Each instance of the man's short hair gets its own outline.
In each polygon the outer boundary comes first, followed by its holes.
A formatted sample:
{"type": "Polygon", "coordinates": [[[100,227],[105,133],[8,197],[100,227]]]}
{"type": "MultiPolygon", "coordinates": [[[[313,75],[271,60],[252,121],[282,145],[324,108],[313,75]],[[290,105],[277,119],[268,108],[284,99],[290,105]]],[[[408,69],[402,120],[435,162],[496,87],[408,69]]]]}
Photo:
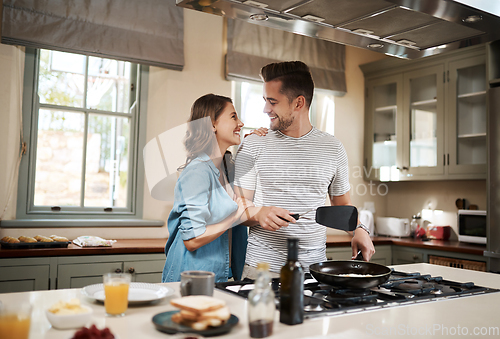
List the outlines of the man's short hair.
{"type": "Polygon", "coordinates": [[[287,96],[290,102],[301,95],[305,97],[307,107],[310,107],[312,100],[314,89],[314,83],[308,66],[304,63],[300,61],[290,61],[288,62],[272,63],[265,66],[261,69],[260,75],[264,82],[267,82],[275,80],[281,81],[282,84],[280,92],[287,96]]]}

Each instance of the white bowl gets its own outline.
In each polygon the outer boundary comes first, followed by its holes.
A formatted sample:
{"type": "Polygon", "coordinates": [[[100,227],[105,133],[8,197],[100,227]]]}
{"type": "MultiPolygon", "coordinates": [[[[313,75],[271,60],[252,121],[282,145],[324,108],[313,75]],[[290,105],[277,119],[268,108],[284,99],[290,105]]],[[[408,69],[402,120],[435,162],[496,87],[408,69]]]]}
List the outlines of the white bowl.
{"type": "Polygon", "coordinates": [[[61,329],[68,329],[81,328],[89,323],[93,312],[91,308],[82,304],[80,307],[85,309],[88,312],[82,313],[63,315],[58,315],[46,310],[46,314],[47,318],[54,328],[61,329]]]}

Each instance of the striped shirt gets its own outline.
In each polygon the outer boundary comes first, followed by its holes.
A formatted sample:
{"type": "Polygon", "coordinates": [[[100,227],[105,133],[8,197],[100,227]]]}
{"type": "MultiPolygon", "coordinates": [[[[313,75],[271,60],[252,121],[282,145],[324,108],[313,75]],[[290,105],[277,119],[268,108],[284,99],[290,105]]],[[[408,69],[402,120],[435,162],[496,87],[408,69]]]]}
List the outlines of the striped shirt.
{"type": "Polygon", "coordinates": [[[277,206],[288,210],[292,213],[302,213],[311,210],[294,224],[281,228],[277,231],[268,231],[259,226],[250,226],[246,259],[246,264],[256,267],[258,262],[264,261],[270,263],[271,272],[279,272],[287,257],[287,237],[299,237],[299,260],[307,273],[310,264],[326,260],[326,228],[315,222],[315,208],[325,205],[327,194],[337,197],[348,192],[350,188],[348,176],[348,164],[346,152],[341,142],[333,136],[313,127],[311,131],[299,138],[289,137],[278,131],[269,131],[266,136],[251,135],[245,138],[237,153],[236,160],[235,185],[245,189],[254,191],[254,205],[259,206],[277,206]]]}

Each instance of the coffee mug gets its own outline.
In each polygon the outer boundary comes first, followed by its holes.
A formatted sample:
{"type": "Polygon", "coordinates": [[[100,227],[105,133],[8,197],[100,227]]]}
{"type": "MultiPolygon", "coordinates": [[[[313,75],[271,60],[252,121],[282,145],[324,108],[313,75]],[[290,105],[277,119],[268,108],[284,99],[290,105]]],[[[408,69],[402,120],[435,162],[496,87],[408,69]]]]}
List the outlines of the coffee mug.
{"type": "Polygon", "coordinates": [[[215,280],[215,275],[213,272],[205,271],[185,271],[181,273],[180,292],[182,296],[195,295],[206,295],[211,296],[213,295],[215,280]]]}

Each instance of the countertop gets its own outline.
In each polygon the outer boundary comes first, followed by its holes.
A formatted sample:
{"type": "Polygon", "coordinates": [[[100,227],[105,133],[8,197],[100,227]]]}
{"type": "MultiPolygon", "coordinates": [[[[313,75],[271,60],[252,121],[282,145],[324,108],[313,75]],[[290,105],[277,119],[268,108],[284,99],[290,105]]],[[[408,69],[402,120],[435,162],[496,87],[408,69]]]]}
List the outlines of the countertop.
{"type": "MultiPolygon", "coordinates": [[[[474,331],[493,331],[491,336],[499,337],[499,324],[496,310],[500,302],[500,293],[491,293],[487,295],[479,295],[449,299],[436,302],[412,303],[389,308],[376,309],[353,314],[344,314],[328,317],[323,317],[305,320],[301,325],[290,326],[278,323],[280,313],[276,312],[273,339],[308,338],[364,338],[387,337],[384,332],[396,334],[400,337],[425,338],[434,337],[456,337],[458,331],[463,335],[467,332],[470,337],[479,337],[473,335],[474,331]]],[[[94,312],[91,322],[100,328],[107,327],[121,339],[185,338],[185,335],[168,335],[156,330],[152,322],[152,317],[156,314],[175,309],[168,303],[170,299],[179,296],[179,283],[168,283],[163,285],[174,289],[175,294],[157,304],[129,308],[123,318],[105,318],[103,305],[82,297],[83,303],[90,306],[94,312]]],[[[30,339],[70,339],[76,330],[57,330],[51,327],[44,313],[46,309],[59,300],[82,296],[79,289],[44,291],[0,294],[0,300],[6,304],[28,301],[34,306],[30,339]]],[[[464,282],[471,281],[478,285],[500,289],[500,275],[496,274],[425,264],[391,266],[399,271],[412,272],[441,276],[446,279],[464,282]]],[[[239,318],[239,323],[227,334],[222,338],[249,338],[249,334],[245,299],[215,289],[214,296],[226,301],[232,313],[239,318]]]]}
{"type": "MultiPolygon", "coordinates": [[[[167,239],[120,239],[110,247],[88,247],[84,248],[71,244],[66,248],[22,249],[8,249],[0,248],[0,258],[42,257],[53,256],[103,255],[112,254],[135,254],[164,253],[164,249],[167,239]]],[[[482,256],[486,249],[486,245],[478,245],[463,243],[456,241],[447,241],[437,240],[423,241],[418,239],[406,238],[399,238],[381,237],[377,236],[372,238],[374,245],[393,245],[422,248],[461,253],[473,254],[482,256]]],[[[350,247],[352,237],[348,235],[327,235],[327,247],[350,247]]]]}
{"type": "MultiPolygon", "coordinates": [[[[441,240],[434,240],[422,241],[421,239],[405,238],[396,238],[390,237],[376,236],[371,238],[375,246],[380,245],[394,245],[419,248],[461,253],[473,254],[482,256],[484,251],[486,250],[486,245],[464,243],[462,242],[449,240],[445,241],[441,240]]],[[[333,236],[329,235],[327,238],[327,247],[337,247],[350,246],[350,244],[352,237],[348,235],[333,236]]]]}
{"type": "Polygon", "coordinates": [[[123,254],[137,254],[160,253],[164,253],[164,250],[167,239],[120,239],[110,247],[82,247],[72,244],[74,243],[69,244],[67,248],[51,248],[29,249],[10,249],[0,248],[0,258],[33,257],[60,256],[98,255],[123,254]]]}

